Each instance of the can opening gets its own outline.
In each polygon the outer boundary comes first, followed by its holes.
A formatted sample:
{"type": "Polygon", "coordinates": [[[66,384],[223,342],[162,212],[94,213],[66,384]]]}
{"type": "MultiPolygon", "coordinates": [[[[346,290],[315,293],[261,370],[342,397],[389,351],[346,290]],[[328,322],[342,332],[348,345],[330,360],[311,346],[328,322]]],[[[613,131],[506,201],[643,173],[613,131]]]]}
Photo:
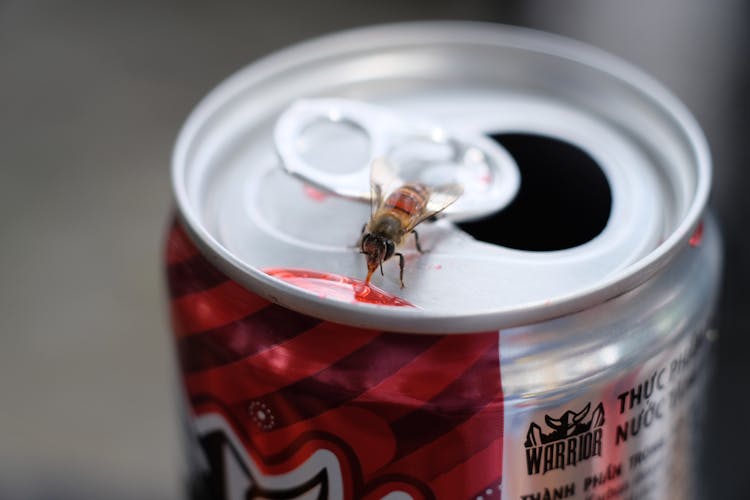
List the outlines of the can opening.
{"type": "Polygon", "coordinates": [[[612,205],[612,194],[607,178],[595,160],[583,150],[573,144],[547,136],[524,133],[504,133],[490,136],[506,148],[517,163],[521,178],[520,188],[513,202],[504,209],[486,218],[472,222],[459,224],[460,228],[478,240],[520,250],[535,251],[552,251],[572,248],[590,241],[602,232],[610,216],[612,205]]]}

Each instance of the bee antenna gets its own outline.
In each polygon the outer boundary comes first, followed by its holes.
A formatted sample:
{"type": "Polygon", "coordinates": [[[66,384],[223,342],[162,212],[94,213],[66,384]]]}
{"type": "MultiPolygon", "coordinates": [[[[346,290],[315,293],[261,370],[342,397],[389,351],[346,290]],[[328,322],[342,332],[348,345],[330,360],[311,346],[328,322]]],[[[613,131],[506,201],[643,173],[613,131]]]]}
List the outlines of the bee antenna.
{"type": "Polygon", "coordinates": [[[384,275],[383,269],[382,262],[381,260],[380,266],[381,276],[385,276],[384,275]]]}

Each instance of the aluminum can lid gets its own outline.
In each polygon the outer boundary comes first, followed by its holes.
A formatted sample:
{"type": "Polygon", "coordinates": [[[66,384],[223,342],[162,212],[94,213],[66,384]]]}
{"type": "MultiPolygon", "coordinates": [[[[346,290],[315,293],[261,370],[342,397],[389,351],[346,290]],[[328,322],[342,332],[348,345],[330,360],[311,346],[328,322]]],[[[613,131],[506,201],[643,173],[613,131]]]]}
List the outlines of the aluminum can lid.
{"type": "MultiPolygon", "coordinates": [[[[182,219],[198,245],[221,270],[260,295],[295,310],[345,324],[412,332],[474,332],[532,323],[584,309],[635,288],[668,264],[698,226],[710,190],[711,160],[702,132],[684,106],[658,83],[631,66],[603,52],[570,40],[524,29],[478,23],[434,22],[377,26],[327,36],[280,51],[241,70],[210,93],[192,113],[179,135],[172,161],[173,188],[182,219]],[[531,162],[538,177],[555,180],[554,188],[531,203],[551,213],[566,210],[556,196],[573,203],[597,196],[560,151],[571,151],[594,166],[604,180],[606,207],[599,230],[573,245],[534,247],[502,238],[514,231],[541,234],[552,230],[531,217],[514,229],[468,202],[459,216],[485,216],[486,220],[462,225],[448,218],[418,225],[419,240],[429,251],[420,255],[408,234],[398,249],[404,256],[404,289],[400,284],[398,258],[389,259],[372,281],[381,297],[399,297],[392,302],[364,303],[333,292],[334,288],[354,290],[366,273],[365,260],[355,249],[363,225],[373,216],[368,203],[323,192],[325,182],[304,181],[284,169],[289,136],[278,132],[280,120],[301,103],[327,99],[331,102],[359,102],[397,118],[418,116],[471,144],[474,137],[487,158],[502,166],[493,172],[499,190],[487,198],[502,215],[518,208],[532,183],[531,162]],[[334,286],[323,289],[306,285],[333,277],[334,286]]],[[[370,127],[347,123],[345,139],[340,128],[297,128],[296,133],[306,133],[322,166],[338,174],[358,173],[353,186],[363,186],[362,169],[378,151],[376,136],[370,127]]],[[[566,221],[575,229],[592,215],[579,212],[566,221]]]]}

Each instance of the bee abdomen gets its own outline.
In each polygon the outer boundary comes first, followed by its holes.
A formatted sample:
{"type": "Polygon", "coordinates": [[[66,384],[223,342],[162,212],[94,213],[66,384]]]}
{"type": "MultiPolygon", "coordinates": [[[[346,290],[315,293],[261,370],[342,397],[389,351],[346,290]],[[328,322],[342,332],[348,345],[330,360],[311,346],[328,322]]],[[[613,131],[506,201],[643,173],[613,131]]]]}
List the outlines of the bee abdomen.
{"type": "Polygon", "coordinates": [[[385,201],[383,207],[390,210],[403,213],[405,215],[412,216],[421,212],[425,207],[428,197],[427,189],[423,186],[418,184],[410,184],[401,187],[389,195],[385,201]]]}

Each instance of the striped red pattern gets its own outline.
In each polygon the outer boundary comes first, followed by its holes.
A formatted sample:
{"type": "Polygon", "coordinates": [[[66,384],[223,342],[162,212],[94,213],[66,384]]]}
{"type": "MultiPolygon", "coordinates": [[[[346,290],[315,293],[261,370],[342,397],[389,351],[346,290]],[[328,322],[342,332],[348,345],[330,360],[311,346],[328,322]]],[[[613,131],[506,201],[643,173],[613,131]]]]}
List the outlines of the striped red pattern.
{"type": "Polygon", "coordinates": [[[195,414],[218,413],[231,425],[249,454],[264,474],[283,474],[296,468],[322,447],[335,453],[340,463],[346,498],[380,498],[393,491],[407,491],[413,498],[468,499],[501,482],[503,416],[497,332],[462,335],[416,335],[355,328],[319,320],[272,304],[232,282],[203,258],[177,223],[170,229],[167,247],[167,271],[173,322],[184,383],[195,414]]]}

